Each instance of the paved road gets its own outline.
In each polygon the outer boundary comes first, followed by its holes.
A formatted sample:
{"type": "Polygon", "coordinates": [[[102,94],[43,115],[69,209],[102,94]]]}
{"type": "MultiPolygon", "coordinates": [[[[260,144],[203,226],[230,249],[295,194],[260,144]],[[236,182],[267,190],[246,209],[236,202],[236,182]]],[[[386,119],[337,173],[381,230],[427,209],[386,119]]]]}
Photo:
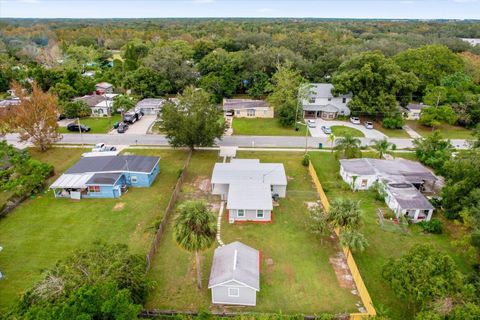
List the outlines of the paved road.
{"type": "MultiPolygon", "coordinates": [[[[109,145],[135,145],[168,146],[168,142],[164,135],[146,134],[115,135],[103,134],[63,134],[63,139],[58,143],[69,144],[87,144],[92,145],[99,142],[103,142],[109,145]]],[[[305,148],[305,137],[289,136],[226,136],[221,140],[217,141],[217,145],[222,146],[256,147],[263,148],[305,148]]],[[[308,148],[317,148],[320,142],[326,147],[330,147],[330,142],[327,142],[327,137],[308,137],[308,148]]],[[[398,149],[413,148],[412,139],[408,139],[390,138],[389,141],[396,144],[398,149]]],[[[468,144],[466,140],[458,139],[452,139],[452,145],[458,149],[463,149],[468,148],[468,144]]],[[[18,136],[14,134],[8,134],[5,139],[10,143],[15,145],[18,140],[18,136]]],[[[363,145],[368,145],[372,143],[372,139],[366,138],[360,138],[363,145]]]]}

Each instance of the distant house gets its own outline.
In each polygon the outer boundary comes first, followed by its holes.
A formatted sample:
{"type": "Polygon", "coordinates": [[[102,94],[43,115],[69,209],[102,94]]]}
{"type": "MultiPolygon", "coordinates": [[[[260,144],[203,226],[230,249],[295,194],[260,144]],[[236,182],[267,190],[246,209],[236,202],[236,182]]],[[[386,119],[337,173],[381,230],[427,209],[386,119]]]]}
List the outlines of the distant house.
{"type": "Polygon", "coordinates": [[[335,119],[338,115],[345,116],[350,115],[350,110],[348,106],[352,96],[351,94],[345,94],[337,96],[332,95],[333,85],[328,83],[311,83],[313,84],[308,84],[299,89],[302,94],[306,91],[306,97],[302,98],[301,102],[303,109],[304,118],[320,118],[328,120],[335,119]]]}
{"type": "Polygon", "coordinates": [[[161,98],[148,98],[140,101],[136,104],[136,109],[144,113],[144,115],[158,115],[162,107],[166,100],[161,98]]]}
{"type": "Polygon", "coordinates": [[[366,190],[372,187],[375,183],[379,183],[386,194],[385,201],[389,207],[396,213],[397,217],[401,215],[406,216],[414,222],[418,222],[423,220],[430,221],[434,208],[422,193],[422,191],[434,189],[433,188],[437,179],[433,173],[418,162],[402,159],[387,160],[366,158],[357,159],[340,160],[340,174],[344,181],[349,184],[352,189],[357,190],[366,190]]]}
{"type": "Polygon", "coordinates": [[[113,85],[109,83],[105,82],[100,82],[95,85],[95,89],[97,94],[113,93],[113,85]]]}
{"type": "Polygon", "coordinates": [[[83,73],[82,72],[82,76],[87,77],[94,77],[96,73],[95,71],[87,71],[83,73]]]}
{"type": "Polygon", "coordinates": [[[243,99],[223,99],[223,112],[230,112],[234,116],[240,118],[274,118],[274,109],[268,105],[265,101],[261,100],[243,99]]]}
{"type": "Polygon", "coordinates": [[[262,163],[257,159],[231,159],[231,163],[216,163],[213,170],[211,182],[212,186],[212,194],[221,196],[222,200],[226,200],[229,222],[233,223],[236,221],[250,221],[267,222],[273,220],[272,209],[273,211],[272,197],[286,197],[287,180],[283,164],[279,163],[262,163]]]}
{"type": "Polygon", "coordinates": [[[111,116],[113,108],[113,100],[117,94],[108,93],[100,95],[98,94],[90,95],[86,95],[82,97],[74,98],[74,101],[83,101],[90,107],[92,112],[92,116],[98,117],[111,116]]]}
{"type": "Polygon", "coordinates": [[[11,97],[13,98],[9,98],[2,100],[0,100],[0,108],[8,108],[20,104],[20,99],[17,97],[11,97]]]}
{"type": "Polygon", "coordinates": [[[75,199],[86,198],[115,198],[119,197],[128,190],[128,187],[148,187],[152,184],[159,172],[160,168],[160,158],[147,156],[99,156],[95,157],[83,157],[74,165],[58,178],[50,187],[54,192],[56,198],[71,198],[75,199]]]}
{"type": "Polygon", "coordinates": [[[260,290],[260,252],[240,242],[237,241],[215,249],[209,281],[208,288],[211,289],[213,304],[256,306],[256,295],[260,290]]]}
{"type": "Polygon", "coordinates": [[[420,117],[421,112],[423,108],[428,107],[430,106],[426,105],[422,104],[424,103],[410,103],[403,109],[407,111],[404,112],[405,117],[409,120],[418,120],[420,117]]]}
{"type": "Polygon", "coordinates": [[[480,45],[480,38],[461,38],[461,40],[462,40],[469,43],[470,45],[475,46],[480,45]]]}

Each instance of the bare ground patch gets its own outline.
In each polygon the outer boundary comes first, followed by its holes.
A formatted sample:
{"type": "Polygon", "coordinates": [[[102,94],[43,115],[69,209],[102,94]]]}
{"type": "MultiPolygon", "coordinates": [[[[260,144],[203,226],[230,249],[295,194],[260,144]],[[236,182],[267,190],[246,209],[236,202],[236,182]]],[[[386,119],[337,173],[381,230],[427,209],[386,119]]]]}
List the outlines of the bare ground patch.
{"type": "Polygon", "coordinates": [[[123,202],[119,202],[117,203],[116,203],[112,210],[115,211],[120,211],[124,209],[125,205],[125,203],[123,202]]]}
{"type": "Polygon", "coordinates": [[[356,294],[356,287],[352,276],[349,268],[347,264],[345,255],[341,252],[338,252],[336,256],[328,258],[335,272],[338,281],[341,287],[343,288],[352,290],[352,294],[353,293],[356,294]],[[353,291],[355,289],[355,293],[353,291]]]}

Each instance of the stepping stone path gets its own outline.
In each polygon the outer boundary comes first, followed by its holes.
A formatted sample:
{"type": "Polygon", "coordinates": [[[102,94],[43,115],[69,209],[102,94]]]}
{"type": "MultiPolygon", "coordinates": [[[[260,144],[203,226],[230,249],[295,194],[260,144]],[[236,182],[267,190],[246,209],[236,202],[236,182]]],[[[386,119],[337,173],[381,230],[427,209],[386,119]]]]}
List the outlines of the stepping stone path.
{"type": "Polygon", "coordinates": [[[220,246],[224,246],[224,244],[222,240],[221,239],[221,226],[223,211],[224,211],[225,201],[222,201],[220,206],[217,221],[217,230],[216,239],[220,246]]]}

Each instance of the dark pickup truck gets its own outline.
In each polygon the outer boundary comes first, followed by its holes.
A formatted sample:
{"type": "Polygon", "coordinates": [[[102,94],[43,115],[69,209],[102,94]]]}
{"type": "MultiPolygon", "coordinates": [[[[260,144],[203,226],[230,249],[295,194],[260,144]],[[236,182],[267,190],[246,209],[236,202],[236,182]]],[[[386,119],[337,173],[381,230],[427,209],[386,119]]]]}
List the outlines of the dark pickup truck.
{"type": "Polygon", "coordinates": [[[139,120],[143,117],[143,113],[144,112],[131,110],[131,111],[126,112],[123,117],[123,121],[126,123],[132,124],[139,120]]]}

